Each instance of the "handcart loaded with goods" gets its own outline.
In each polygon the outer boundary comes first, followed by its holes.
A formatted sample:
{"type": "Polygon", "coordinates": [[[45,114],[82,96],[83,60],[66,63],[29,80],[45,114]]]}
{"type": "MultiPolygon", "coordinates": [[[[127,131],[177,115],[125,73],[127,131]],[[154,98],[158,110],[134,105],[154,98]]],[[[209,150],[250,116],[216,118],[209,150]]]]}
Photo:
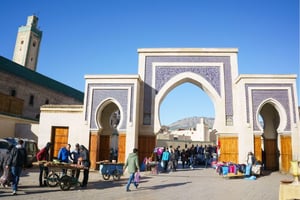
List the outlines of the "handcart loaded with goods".
{"type": "Polygon", "coordinates": [[[123,171],[124,163],[109,162],[108,160],[103,160],[105,161],[100,161],[95,163],[99,164],[99,172],[102,176],[104,180],[109,180],[110,176],[112,176],[113,180],[120,180],[120,178],[123,174],[123,171]]]}
{"type": "Polygon", "coordinates": [[[72,176],[72,171],[76,170],[80,170],[84,169],[84,166],[76,164],[74,164],[59,162],[59,161],[55,159],[51,162],[52,161],[41,161],[35,162],[32,164],[37,166],[42,165],[49,168],[49,173],[47,177],[46,178],[46,182],[49,187],[54,187],[58,185],[60,186],[61,190],[68,190],[72,187],[76,187],[82,184],[74,177],[76,176],[72,176]],[[62,172],[65,171],[65,173],[62,172]]]}

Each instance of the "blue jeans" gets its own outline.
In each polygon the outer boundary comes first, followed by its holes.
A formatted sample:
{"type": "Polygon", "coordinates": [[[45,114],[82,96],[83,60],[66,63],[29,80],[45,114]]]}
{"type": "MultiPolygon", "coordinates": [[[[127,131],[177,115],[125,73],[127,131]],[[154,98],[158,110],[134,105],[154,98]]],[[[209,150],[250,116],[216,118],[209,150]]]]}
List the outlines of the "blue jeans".
{"type": "Polygon", "coordinates": [[[137,187],[138,185],[135,181],[134,183],[135,173],[131,173],[128,180],[126,187],[126,190],[129,190],[130,185],[133,181],[134,186],[137,187]]]}
{"type": "Polygon", "coordinates": [[[11,167],[12,179],[12,189],[15,191],[17,191],[18,187],[18,185],[20,177],[22,171],[22,167],[18,166],[13,166],[11,167]]]}

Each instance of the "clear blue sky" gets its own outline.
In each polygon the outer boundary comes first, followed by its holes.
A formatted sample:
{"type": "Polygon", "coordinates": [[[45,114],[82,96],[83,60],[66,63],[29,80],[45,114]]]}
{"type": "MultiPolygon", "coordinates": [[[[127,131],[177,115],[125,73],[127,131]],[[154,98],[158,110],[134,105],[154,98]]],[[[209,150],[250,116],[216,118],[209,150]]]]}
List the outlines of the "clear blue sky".
{"type": "MultiPolygon", "coordinates": [[[[39,17],[39,26],[43,33],[37,70],[40,73],[83,91],[85,83],[84,74],[138,74],[138,61],[137,48],[187,47],[199,48],[214,47],[233,47],[239,49],[238,60],[239,74],[295,74],[299,74],[299,0],[253,0],[249,1],[233,0],[150,0],[61,0],[42,1],[32,0],[2,0],[0,10],[0,25],[1,29],[0,40],[0,55],[12,59],[18,27],[26,24],[27,16],[35,14],[39,17]]],[[[166,98],[161,107],[161,120],[163,124],[168,124],[183,117],[194,116],[214,116],[214,109],[211,101],[206,94],[196,87],[189,84],[185,84],[171,92],[166,98]],[[200,98],[203,106],[197,106],[200,98]],[[182,91],[189,93],[183,96],[182,91]]],[[[298,83],[298,95],[300,93],[298,83]]]]}

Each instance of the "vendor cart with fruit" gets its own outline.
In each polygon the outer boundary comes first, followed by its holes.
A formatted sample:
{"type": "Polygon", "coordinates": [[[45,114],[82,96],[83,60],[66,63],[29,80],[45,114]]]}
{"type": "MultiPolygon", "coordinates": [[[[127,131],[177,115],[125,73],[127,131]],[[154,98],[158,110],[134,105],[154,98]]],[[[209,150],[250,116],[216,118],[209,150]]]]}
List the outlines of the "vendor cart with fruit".
{"type": "Polygon", "coordinates": [[[68,190],[73,187],[74,188],[81,185],[81,183],[72,175],[72,171],[77,170],[81,170],[85,168],[81,165],[65,163],[55,160],[50,162],[48,161],[39,161],[32,164],[35,165],[44,165],[44,166],[49,168],[49,173],[47,177],[46,178],[46,182],[49,187],[51,187],[60,186],[61,190],[68,190]]]}

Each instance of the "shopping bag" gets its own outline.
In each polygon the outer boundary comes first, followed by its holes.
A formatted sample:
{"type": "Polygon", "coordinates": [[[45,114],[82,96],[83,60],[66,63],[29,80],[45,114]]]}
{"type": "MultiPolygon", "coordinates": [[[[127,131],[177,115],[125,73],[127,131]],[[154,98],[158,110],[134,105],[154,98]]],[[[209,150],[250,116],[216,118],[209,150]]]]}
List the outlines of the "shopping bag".
{"type": "Polygon", "coordinates": [[[222,172],[223,176],[229,175],[228,174],[229,170],[228,166],[222,166],[222,172]]]}
{"type": "Polygon", "coordinates": [[[251,165],[247,165],[246,168],[245,176],[246,174],[246,176],[250,176],[251,174],[251,170],[252,166],[251,165]]]}
{"type": "Polygon", "coordinates": [[[0,178],[0,183],[3,185],[9,185],[9,184],[12,179],[12,175],[9,169],[5,169],[3,172],[2,176],[0,178]]]}
{"type": "Polygon", "coordinates": [[[164,164],[163,160],[161,160],[160,164],[162,168],[164,168],[164,164]]]}
{"type": "Polygon", "coordinates": [[[135,173],[134,182],[138,184],[140,181],[140,176],[141,178],[140,173],[141,172],[137,172],[135,173]]]}

